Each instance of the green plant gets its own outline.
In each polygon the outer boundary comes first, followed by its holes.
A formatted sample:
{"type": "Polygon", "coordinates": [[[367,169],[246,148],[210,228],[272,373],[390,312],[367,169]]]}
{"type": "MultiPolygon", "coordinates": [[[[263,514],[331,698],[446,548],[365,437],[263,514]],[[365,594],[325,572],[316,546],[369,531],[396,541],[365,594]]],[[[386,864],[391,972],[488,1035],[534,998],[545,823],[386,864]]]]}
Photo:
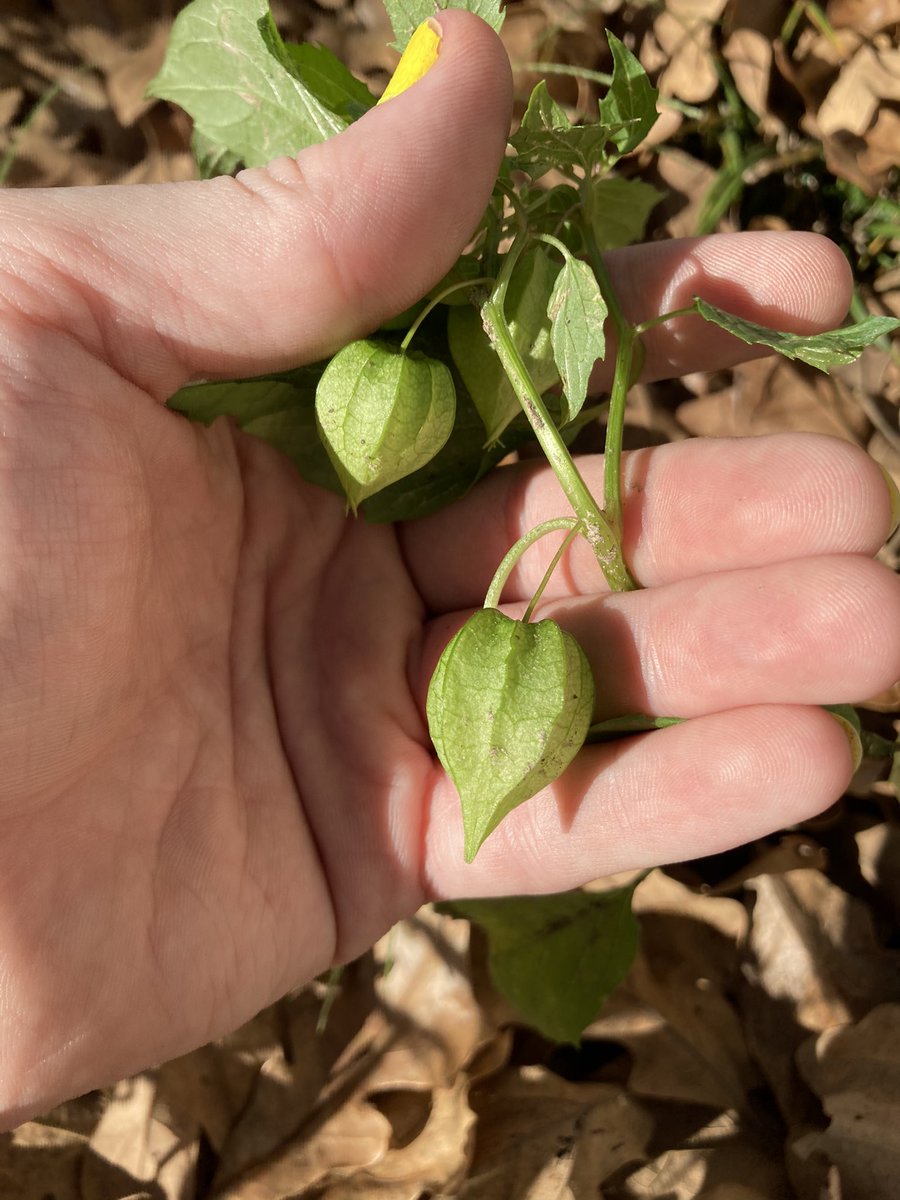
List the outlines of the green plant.
{"type": "MultiPolygon", "coordinates": [[[[610,33],[611,81],[592,124],[573,125],[542,82],[536,86],[501,167],[490,204],[468,251],[435,290],[390,327],[346,346],[327,361],[272,377],[185,388],[169,401],[173,408],[204,422],[225,412],[290,455],[306,478],[344,493],[350,509],[378,522],[420,517],[460,496],[507,454],[530,440],[539,444],[572,510],[534,529],[508,551],[479,609],[444,650],[428,692],[427,715],[435,750],[461,796],[467,861],[509,812],[558,777],[588,739],[669,723],[636,715],[592,726],[594,683],[586,657],[574,638],[549,620],[531,621],[550,573],[574,538],[586,539],[610,588],[621,591],[638,587],[623,556],[620,466],[626,398],[643,361],[642,335],[652,326],[687,314],[822,369],[850,360],[900,321],[877,317],[811,338],[762,328],[697,299],[690,306],[635,327],[626,320],[603,265],[604,250],[639,240],[658,193],[642,181],[615,176],[616,163],[638,147],[655,122],[657,94],[636,58],[610,33]],[[591,370],[606,353],[604,329],[608,316],[616,332],[616,354],[606,424],[603,502],[592,496],[568,448],[571,436],[585,419],[591,370]],[[518,559],[539,537],[563,533],[558,553],[522,618],[513,620],[498,609],[504,583],[518,559]],[[562,182],[543,186],[551,169],[562,182]]],[[[195,0],[177,19],[166,63],[153,85],[153,94],[183,104],[195,121],[195,149],[203,173],[262,163],[338,133],[376,101],[333,55],[320,47],[285,45],[263,0],[195,0]]],[[[597,931],[584,914],[617,907],[553,897],[533,920],[535,929],[586,929],[593,945],[597,931]]],[[[431,0],[387,0],[400,49],[431,11],[431,0]]],[[[548,1022],[526,994],[519,1005],[557,1036],[577,1037],[582,1012],[548,1022]]],[[[628,965],[625,960],[611,979],[586,981],[594,1008],[628,965]]],[[[503,16],[495,0],[465,3],[498,28],[503,16]]],[[[454,910],[490,924],[501,919],[480,904],[454,910]]],[[[616,908],[616,939],[628,922],[616,908]]]]}

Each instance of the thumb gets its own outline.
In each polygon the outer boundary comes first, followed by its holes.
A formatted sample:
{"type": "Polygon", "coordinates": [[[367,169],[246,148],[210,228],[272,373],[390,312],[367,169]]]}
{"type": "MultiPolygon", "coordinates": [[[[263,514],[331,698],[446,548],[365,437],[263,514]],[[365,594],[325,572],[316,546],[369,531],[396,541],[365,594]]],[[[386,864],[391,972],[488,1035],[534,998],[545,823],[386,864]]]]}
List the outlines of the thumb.
{"type": "Polygon", "coordinates": [[[442,11],[439,59],[420,83],[376,108],[332,140],[234,177],[176,184],[0,194],[0,273],[17,285],[21,304],[45,328],[62,329],[129,379],[163,399],[189,379],[257,374],[315,360],[409,306],[452,266],[484,212],[505,146],[511,110],[511,74],[502,44],[486,24],[465,11],[442,11]]]}

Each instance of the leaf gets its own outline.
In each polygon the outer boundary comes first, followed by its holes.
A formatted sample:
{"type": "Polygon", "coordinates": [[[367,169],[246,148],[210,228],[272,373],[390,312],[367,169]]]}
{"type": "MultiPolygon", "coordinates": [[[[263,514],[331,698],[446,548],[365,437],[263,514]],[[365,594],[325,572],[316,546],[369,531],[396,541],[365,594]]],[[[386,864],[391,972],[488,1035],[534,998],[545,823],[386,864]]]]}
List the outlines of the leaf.
{"type": "Polygon", "coordinates": [[[609,719],[591,725],[586,740],[590,743],[598,743],[636,734],[665,728],[683,723],[684,718],[672,717],[653,717],[642,714],[631,714],[609,719]]]}
{"type": "Polygon", "coordinates": [[[611,137],[620,155],[629,153],[641,143],[657,120],[656,105],[659,93],[651,84],[644,69],[638,60],[611,31],[606,30],[614,65],[612,82],[606,95],[599,103],[600,121],[611,127],[619,126],[611,137]]]}
{"type": "Polygon", "coordinates": [[[638,924],[630,909],[634,885],[604,892],[574,891],[543,896],[461,901],[439,906],[439,910],[469,919],[484,928],[488,939],[488,966],[495,985],[531,1025],[552,1040],[577,1043],[583,1030],[593,1021],[608,996],[623,981],[637,950],[638,924]]]}
{"type": "Polygon", "coordinates": [[[312,396],[321,373],[321,368],[300,368],[295,371],[281,375],[190,385],[179,390],[167,402],[168,407],[196,421],[208,424],[223,414],[232,417],[241,425],[261,415],[278,411],[293,403],[297,392],[305,389],[312,396]]]}
{"type": "Polygon", "coordinates": [[[719,309],[699,297],[695,297],[694,304],[699,315],[750,345],[766,345],[788,359],[798,359],[822,371],[826,371],[832,366],[853,363],[862,351],[881,337],[900,327],[900,318],[870,316],[856,324],[814,335],[797,335],[770,329],[719,309]]]}
{"type": "MultiPolygon", "coordinates": [[[[232,417],[245,432],[264,439],[291,459],[305,480],[343,495],[343,488],[318,433],[315,414],[315,394],[325,363],[268,377],[193,385],[183,388],[170,399],[168,406],[190,418],[208,424],[222,414],[232,417]]],[[[369,522],[386,523],[425,517],[464,495],[476,481],[513,450],[534,436],[524,416],[509,425],[499,441],[484,449],[484,426],[461,380],[456,377],[456,417],[450,437],[434,458],[417,470],[367,498],[362,505],[363,514],[369,522]]],[[[426,351],[434,358],[446,353],[446,342],[426,341],[426,351]]]]}
{"type": "Polygon", "coordinates": [[[226,148],[214,142],[195,128],[191,138],[191,148],[201,179],[208,179],[222,175],[232,175],[240,168],[242,159],[238,156],[233,154],[226,148]]]}
{"type": "Polygon", "coordinates": [[[331,111],[292,73],[290,58],[271,17],[266,0],[194,0],[175,19],[163,68],[147,88],[150,95],[179,104],[192,118],[198,134],[250,166],[262,165],[280,155],[293,155],[305,147],[324,140],[345,128],[348,122],[331,111]]]}
{"type": "Polygon", "coordinates": [[[483,19],[497,32],[502,27],[505,15],[501,8],[500,0],[454,0],[450,3],[435,3],[435,0],[385,0],[385,5],[394,34],[394,46],[401,54],[417,26],[430,17],[435,17],[442,7],[449,7],[471,11],[483,19]]]}
{"type": "Polygon", "coordinates": [[[445,648],[431,681],[426,704],[430,732],[438,757],[457,788],[462,805],[466,861],[471,862],[483,842],[509,812],[557,778],[581,748],[591,719],[595,691],[590,666],[577,641],[549,619],[532,624],[510,619],[495,609],[476,611],[445,648]]]}
{"type": "Polygon", "coordinates": [[[543,79],[534,88],[518,130],[509,140],[519,155],[514,164],[516,168],[525,170],[535,181],[552,168],[562,169],[578,167],[588,173],[603,159],[606,145],[622,128],[618,120],[611,125],[604,123],[572,125],[563,109],[550,96],[546,83],[543,79]]]}
{"type": "Polygon", "coordinates": [[[585,254],[585,238],[580,215],[583,211],[581,198],[574,184],[566,183],[549,188],[544,187],[520,188],[520,195],[528,210],[528,221],[531,232],[535,234],[547,233],[561,241],[576,258],[585,254]]]}
{"type": "Polygon", "coordinates": [[[551,341],[555,362],[563,383],[565,397],[564,420],[569,422],[578,414],[585,400],[591,371],[596,361],[603,358],[605,351],[604,323],[607,313],[607,307],[593,272],[587,264],[568,255],[558,276],[548,305],[548,315],[551,321],[551,341]]]}
{"type": "MultiPolygon", "coordinates": [[[[506,295],[505,313],[513,339],[538,390],[543,391],[555,384],[559,378],[553,355],[547,309],[559,269],[540,247],[535,247],[522,255],[514,270],[506,295]]],[[[482,418],[489,444],[496,440],[521,409],[513,389],[484,329],[479,315],[473,307],[451,308],[448,320],[448,339],[453,360],[482,418]]]]}
{"type": "Polygon", "coordinates": [[[455,391],[450,371],[443,363],[416,352],[406,353],[384,343],[369,339],[350,343],[331,359],[319,382],[316,394],[316,415],[321,436],[354,511],[363,499],[418,469],[436,455],[451,434],[455,412],[455,391]]]}
{"type": "Polygon", "coordinates": [[[647,221],[651,211],[663,198],[663,193],[640,179],[627,179],[609,177],[595,180],[592,185],[593,199],[591,210],[593,232],[598,245],[603,250],[630,245],[644,239],[647,221]]]}
{"type": "Polygon", "coordinates": [[[897,1182],[900,1177],[900,1132],[896,1117],[896,1099],[900,1078],[900,1004],[886,1003],[871,1009],[858,1023],[833,1026],[803,1045],[798,1055],[800,1070],[820,1100],[829,1123],[825,1131],[805,1131],[792,1143],[792,1154],[801,1161],[819,1158],[839,1168],[843,1196],[872,1200],[892,1200],[897,1194],[897,1182]]]}
{"type": "MultiPolygon", "coordinates": [[[[637,1200],[637,1194],[616,1186],[631,1164],[645,1162],[658,1118],[616,1082],[594,1082],[593,1072],[581,1068],[581,1056],[567,1047],[545,1055],[554,1069],[528,1061],[523,1065],[518,1061],[542,1050],[528,1038],[526,1051],[503,1069],[494,1071],[470,1090],[470,1101],[476,1118],[468,1176],[459,1187],[431,1194],[469,1200],[612,1200],[637,1200]],[[561,1076],[573,1062],[578,1064],[574,1082],[561,1076]]],[[[685,1200],[681,1193],[671,1191],[665,1200],[685,1200]]],[[[614,1072],[603,1070],[604,1080],[614,1072]]]]}
{"type": "Polygon", "coordinates": [[[305,43],[297,45],[288,43],[284,48],[294,74],[324,106],[347,123],[355,121],[376,103],[376,98],[327,47],[305,43]]]}
{"type": "Polygon", "coordinates": [[[305,480],[343,495],[343,489],[318,434],[315,417],[315,390],[322,373],[321,364],[269,377],[193,385],[180,390],[168,402],[168,406],[193,420],[207,424],[224,414],[234,419],[244,431],[265,440],[292,460],[305,480]]]}

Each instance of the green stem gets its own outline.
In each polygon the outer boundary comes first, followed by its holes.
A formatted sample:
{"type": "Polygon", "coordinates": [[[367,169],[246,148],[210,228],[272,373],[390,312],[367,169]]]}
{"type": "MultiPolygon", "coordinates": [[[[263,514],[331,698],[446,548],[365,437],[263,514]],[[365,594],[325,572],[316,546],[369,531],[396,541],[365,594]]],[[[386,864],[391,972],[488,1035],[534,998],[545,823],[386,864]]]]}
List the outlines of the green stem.
{"type": "Polygon", "coordinates": [[[697,315],[697,309],[695,303],[682,308],[670,311],[636,325],[634,328],[635,335],[639,336],[652,329],[667,322],[680,317],[690,315],[697,315]]]}
{"type": "Polygon", "coordinates": [[[618,591],[633,590],[636,586],[625,565],[618,539],[592,496],[538,392],[515,344],[502,310],[502,300],[498,301],[496,295],[483,306],[482,315],[492,343],[538,441],[564,492],[581,524],[583,533],[592,548],[611,589],[618,591]]]}
{"type": "Polygon", "coordinates": [[[627,325],[619,337],[607,421],[604,454],[604,509],[607,519],[617,538],[621,541],[623,529],[623,507],[621,489],[621,459],[624,429],[624,419],[628,392],[632,382],[636,345],[634,329],[627,325]]]}
{"type": "Polygon", "coordinates": [[[405,353],[411,341],[423,322],[432,311],[439,304],[449,295],[456,291],[486,284],[493,284],[494,280],[486,275],[469,280],[465,280],[449,285],[432,298],[425,307],[418,315],[404,337],[400,347],[401,351],[405,353]]]}
{"type": "MultiPolygon", "coordinates": [[[[564,529],[568,531],[570,537],[578,532],[578,520],[573,517],[560,517],[543,522],[521,537],[507,553],[496,570],[484,600],[484,608],[498,608],[503,589],[512,571],[519,559],[528,548],[543,536],[558,530],[564,529]]],[[[539,587],[538,596],[546,585],[547,576],[539,587]]],[[[558,562],[559,554],[554,560],[552,566],[558,562]]],[[[564,548],[568,543],[569,537],[563,543],[564,548]]]]}
{"type": "MultiPolygon", "coordinates": [[[[541,61],[514,63],[514,70],[526,71],[531,73],[563,75],[598,83],[607,88],[612,84],[612,74],[567,64],[541,61]]],[[[702,108],[680,101],[673,97],[659,97],[658,102],[659,107],[672,109],[694,120],[701,120],[707,115],[702,108]]]]}
{"type": "Polygon", "coordinates": [[[590,545],[611,589],[615,591],[634,590],[637,586],[625,565],[619,538],[599,507],[582,477],[560,433],[549,414],[515,343],[504,314],[505,297],[514,268],[525,246],[524,236],[519,234],[508,251],[491,297],[483,306],[481,312],[485,328],[523,410],[542,449],[581,525],[581,531],[590,545]]]}
{"type": "Polygon", "coordinates": [[[577,521],[562,541],[546,570],[522,617],[523,622],[529,622],[552,575],[566,551],[580,532],[577,521]]]}
{"type": "MultiPolygon", "coordinates": [[[[39,98],[15,133],[12,137],[0,163],[0,188],[4,185],[18,153],[21,142],[31,125],[45,107],[52,103],[63,87],[63,81],[61,80],[50,85],[39,98]]],[[[87,70],[82,66],[81,71],[87,70]]]]}
{"type": "Polygon", "coordinates": [[[589,180],[585,181],[582,191],[583,209],[583,229],[589,261],[605,301],[617,335],[617,349],[613,383],[610,398],[604,454],[604,511],[608,522],[617,540],[621,542],[623,523],[623,509],[621,491],[621,457],[627,396],[636,374],[636,366],[642,359],[642,348],[635,329],[626,319],[615,292],[599,247],[593,232],[592,209],[594,199],[589,180]]]}

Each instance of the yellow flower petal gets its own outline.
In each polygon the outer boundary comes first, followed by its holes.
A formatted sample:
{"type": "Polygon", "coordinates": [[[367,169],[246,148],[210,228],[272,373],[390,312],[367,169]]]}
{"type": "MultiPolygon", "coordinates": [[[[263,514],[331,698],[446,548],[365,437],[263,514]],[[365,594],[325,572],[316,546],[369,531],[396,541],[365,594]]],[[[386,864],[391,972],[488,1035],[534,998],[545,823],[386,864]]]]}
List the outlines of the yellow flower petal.
{"type": "Polygon", "coordinates": [[[380,104],[403,92],[425,75],[437,59],[442,37],[442,29],[435,19],[428,18],[418,26],[412,35],[384,92],[377,103],[380,104]]]}

